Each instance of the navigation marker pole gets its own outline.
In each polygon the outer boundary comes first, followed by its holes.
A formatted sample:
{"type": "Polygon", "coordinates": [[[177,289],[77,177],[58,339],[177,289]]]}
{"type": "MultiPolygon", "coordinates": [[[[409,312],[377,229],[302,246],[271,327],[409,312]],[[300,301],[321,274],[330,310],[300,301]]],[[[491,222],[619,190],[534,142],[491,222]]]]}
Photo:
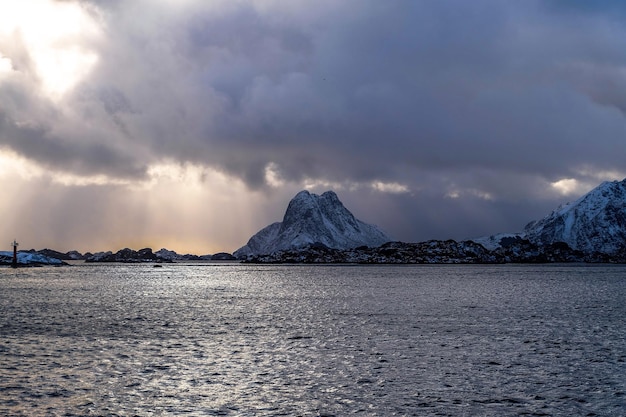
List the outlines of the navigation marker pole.
{"type": "Polygon", "coordinates": [[[17,249],[18,245],[19,245],[15,239],[14,240],[12,244],[13,248],[13,256],[11,268],[17,268],[17,249]]]}

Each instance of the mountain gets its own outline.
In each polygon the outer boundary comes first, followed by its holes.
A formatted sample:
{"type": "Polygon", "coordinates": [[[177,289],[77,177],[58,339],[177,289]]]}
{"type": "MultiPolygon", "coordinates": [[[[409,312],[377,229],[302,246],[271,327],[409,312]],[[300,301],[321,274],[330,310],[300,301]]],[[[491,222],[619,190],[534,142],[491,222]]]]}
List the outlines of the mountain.
{"type": "Polygon", "coordinates": [[[361,246],[378,246],[391,240],[387,235],[375,226],[363,222],[355,218],[350,211],[346,209],[333,191],[328,191],[320,195],[312,194],[305,190],[298,193],[289,203],[282,222],[274,223],[266,227],[251,237],[247,244],[232,254],[241,260],[254,255],[268,254],[283,250],[292,250],[314,244],[321,245],[335,249],[349,249],[361,246]]]}
{"type": "Polygon", "coordinates": [[[524,234],[531,242],[547,244],[557,242],[564,242],[574,249],[589,253],[598,252],[614,254],[626,249],[626,179],[622,181],[605,182],[574,202],[563,205],[539,221],[530,222],[525,228],[524,234]]]}
{"type": "Polygon", "coordinates": [[[626,179],[622,181],[604,182],[577,200],[561,206],[542,219],[530,222],[525,228],[523,232],[510,234],[500,234],[472,240],[491,250],[501,247],[506,247],[521,240],[527,240],[537,245],[547,245],[559,242],[563,242],[573,249],[587,253],[598,252],[613,255],[626,251],[626,179]]]}

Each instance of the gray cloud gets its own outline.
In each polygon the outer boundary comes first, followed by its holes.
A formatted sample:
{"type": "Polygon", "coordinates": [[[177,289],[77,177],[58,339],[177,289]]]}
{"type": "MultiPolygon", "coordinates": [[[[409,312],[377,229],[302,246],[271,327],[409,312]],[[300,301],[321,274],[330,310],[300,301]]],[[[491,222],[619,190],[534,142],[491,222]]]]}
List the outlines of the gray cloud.
{"type": "MultiPolygon", "coordinates": [[[[80,2],[99,18],[105,36],[87,44],[101,57],[97,67],[63,103],[72,109],[72,118],[33,96],[33,77],[16,86],[0,86],[0,103],[11,97],[11,108],[0,106],[0,143],[46,166],[80,175],[99,173],[115,178],[145,177],[148,165],[165,159],[209,166],[243,180],[251,189],[265,189],[268,164],[290,185],[309,179],[341,183],[393,182],[406,185],[412,194],[389,196],[384,209],[408,220],[388,221],[387,227],[417,235],[471,235],[485,229],[516,227],[562,198],[545,190],[547,182],[571,177],[587,181],[599,171],[626,172],[624,69],[626,58],[626,28],[615,18],[617,2],[590,2],[414,1],[290,2],[288,6],[271,2],[184,2],[179,5],[142,2],[80,2]],[[20,114],[28,114],[33,124],[20,125],[20,114]],[[467,191],[452,199],[446,196],[455,189],[467,191]],[[444,213],[459,224],[437,220],[444,213]]],[[[14,53],[28,69],[28,55],[14,53]]]]}
{"type": "Polygon", "coordinates": [[[107,146],[106,142],[68,142],[63,138],[57,137],[45,128],[37,126],[21,125],[9,120],[7,116],[0,113],[0,143],[14,151],[32,160],[40,162],[44,167],[60,171],[68,172],[79,175],[93,175],[114,173],[113,177],[122,178],[143,179],[146,173],[146,167],[137,164],[133,157],[123,153],[107,146]]]}

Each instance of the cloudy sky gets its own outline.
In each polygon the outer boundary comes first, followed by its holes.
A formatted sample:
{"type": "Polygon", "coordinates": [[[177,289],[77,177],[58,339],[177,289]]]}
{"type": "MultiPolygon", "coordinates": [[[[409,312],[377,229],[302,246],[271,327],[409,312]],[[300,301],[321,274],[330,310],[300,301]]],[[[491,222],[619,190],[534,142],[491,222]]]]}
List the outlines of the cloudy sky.
{"type": "Polygon", "coordinates": [[[202,254],[235,250],[260,228],[281,219],[288,202],[302,188],[318,194],[332,188],[359,219],[378,225],[396,240],[459,239],[522,229],[528,221],[541,218],[562,203],[574,200],[601,182],[626,178],[626,7],[622,1],[546,0],[341,0],[105,0],[25,0],[0,3],[0,242],[20,241],[23,248],[92,251],[150,247],[202,254]]]}

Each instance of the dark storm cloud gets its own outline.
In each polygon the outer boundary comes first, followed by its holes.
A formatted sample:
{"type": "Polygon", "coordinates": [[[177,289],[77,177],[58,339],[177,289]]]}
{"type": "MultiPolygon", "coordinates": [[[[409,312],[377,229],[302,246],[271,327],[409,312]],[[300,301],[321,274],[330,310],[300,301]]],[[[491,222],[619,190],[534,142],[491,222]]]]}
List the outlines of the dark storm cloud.
{"type": "Polygon", "coordinates": [[[445,196],[435,188],[429,188],[420,193],[418,197],[408,194],[394,194],[382,199],[378,196],[365,196],[361,193],[341,192],[340,196],[347,207],[353,210],[356,217],[374,223],[383,228],[393,239],[403,241],[422,241],[432,239],[450,239],[463,240],[503,232],[520,232],[530,220],[541,218],[555,208],[554,202],[515,199],[511,200],[489,201],[472,195],[455,199],[445,196]]]}
{"type": "Polygon", "coordinates": [[[35,89],[38,83],[31,62],[26,58],[17,64],[17,71],[25,75],[16,81],[0,82],[0,148],[7,148],[53,171],[58,171],[81,175],[105,175],[116,178],[140,179],[145,176],[146,166],[129,152],[130,146],[117,144],[115,135],[109,136],[106,123],[99,127],[91,123],[88,108],[84,106],[82,116],[86,116],[84,120],[67,119],[65,110],[55,108],[48,100],[42,99],[35,89]]]}
{"type": "Polygon", "coordinates": [[[551,179],[572,175],[573,170],[585,164],[623,169],[623,152],[618,152],[624,125],[622,116],[605,105],[618,101],[614,91],[597,85],[598,74],[609,83],[610,70],[622,61],[622,40],[603,37],[604,29],[597,20],[582,20],[588,27],[583,36],[570,22],[551,19],[533,2],[526,6],[500,2],[399,2],[387,4],[360,2],[349,15],[347,6],[320,20],[293,28],[250,11],[233,13],[226,25],[217,25],[220,36],[214,36],[210,19],[194,29],[193,42],[189,46],[197,57],[207,53],[206,89],[224,102],[214,123],[206,124],[204,140],[214,152],[210,155],[197,154],[231,173],[242,174],[253,186],[263,182],[266,164],[273,161],[285,178],[322,177],[331,180],[413,180],[400,177],[402,171],[490,169],[532,173],[551,179]],[[301,32],[303,49],[285,49],[276,35],[288,29],[301,32]],[[596,146],[590,147],[590,137],[595,137],[596,146]],[[604,68],[596,68],[599,58],[604,68]]]}
{"type": "MultiPolygon", "coordinates": [[[[614,16],[624,11],[617,2],[505,1],[350,1],[288,2],[82,2],[102,25],[103,39],[86,44],[101,57],[93,72],[64,102],[75,114],[58,133],[64,116],[38,110],[36,128],[17,129],[18,115],[38,105],[28,102],[5,112],[0,132],[3,144],[45,164],[83,173],[90,168],[113,177],[143,174],[146,166],[158,161],[190,162],[212,167],[241,179],[252,188],[264,188],[268,166],[288,184],[308,179],[340,183],[386,182],[404,184],[413,194],[392,197],[398,206],[409,209],[408,201],[436,201],[451,212],[479,218],[514,203],[528,215],[525,199],[548,198],[537,188],[566,177],[588,180],[600,171],[625,172],[626,27],[614,16]]],[[[412,207],[426,219],[432,214],[424,208],[412,207]]]]}
{"type": "Polygon", "coordinates": [[[145,174],[146,166],[138,166],[133,158],[123,153],[107,147],[105,142],[68,142],[43,128],[35,126],[21,126],[8,119],[6,115],[0,113],[0,144],[32,160],[38,161],[45,167],[53,170],[69,172],[81,175],[88,175],[107,174],[113,171],[116,178],[142,179],[145,174]]]}
{"type": "Polygon", "coordinates": [[[626,6],[622,0],[597,0],[593,1],[579,0],[549,0],[545,3],[556,12],[569,12],[580,13],[586,15],[594,13],[617,17],[626,12],[626,6]]]}

